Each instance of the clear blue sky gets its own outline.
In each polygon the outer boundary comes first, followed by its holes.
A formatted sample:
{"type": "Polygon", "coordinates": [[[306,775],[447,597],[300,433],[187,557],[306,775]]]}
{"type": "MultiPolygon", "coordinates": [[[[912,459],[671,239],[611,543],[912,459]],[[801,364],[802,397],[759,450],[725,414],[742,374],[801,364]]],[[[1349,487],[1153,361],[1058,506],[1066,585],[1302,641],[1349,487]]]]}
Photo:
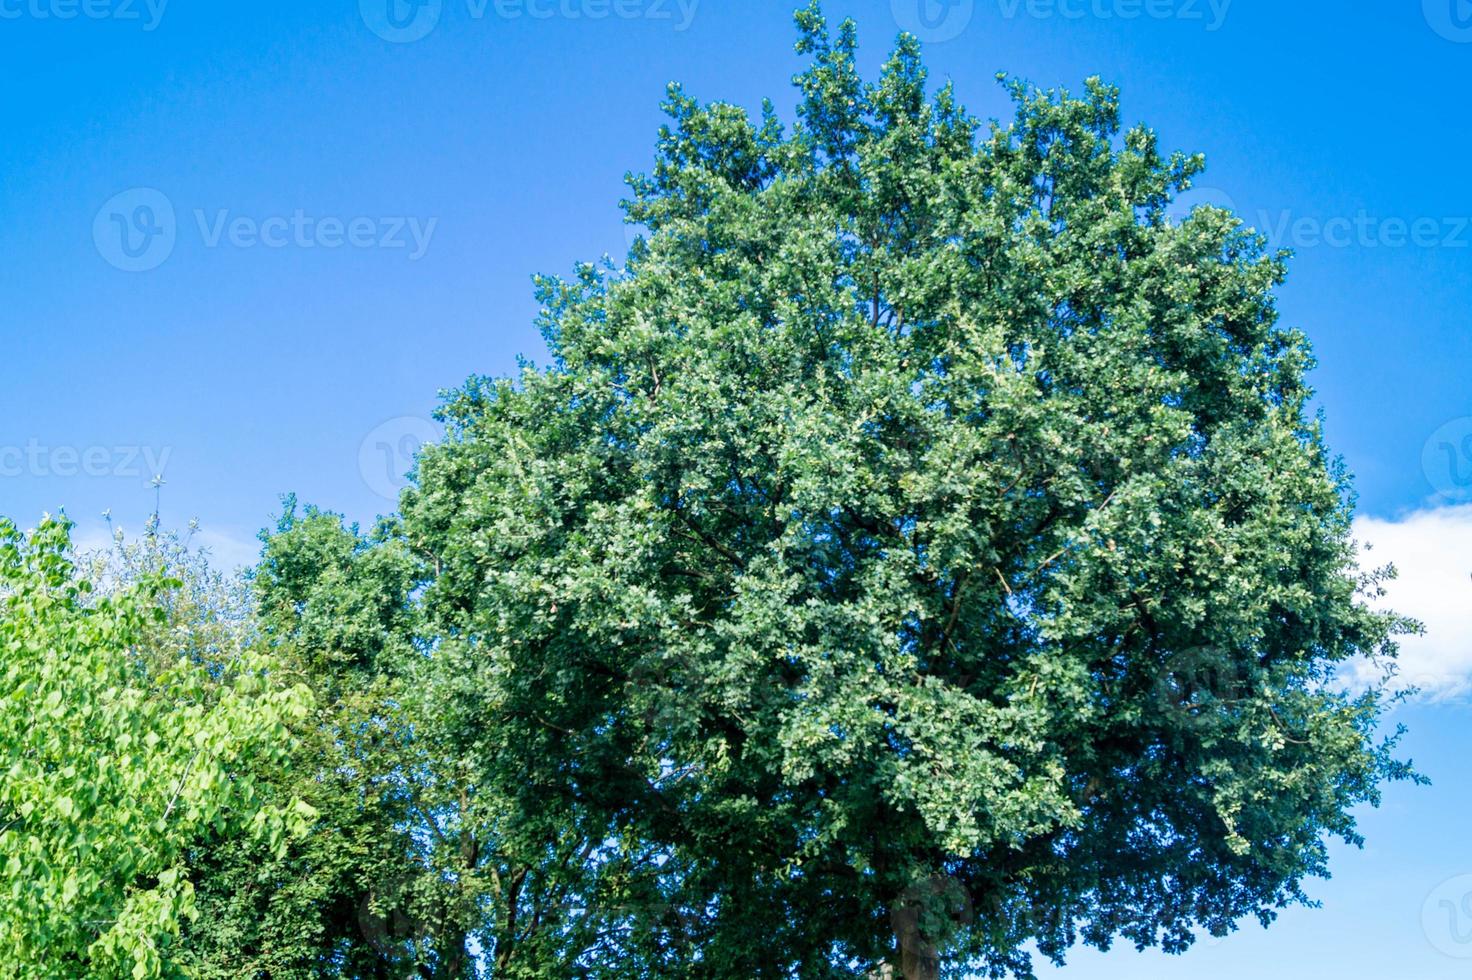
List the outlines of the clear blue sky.
{"type": "MultiPolygon", "coordinates": [[[[392,506],[384,496],[442,389],[473,373],[510,373],[518,353],[541,359],[528,276],[624,249],[620,178],[650,160],[664,84],[681,79],[695,95],[755,106],[765,94],[791,106],[792,0],[433,0],[391,22],[386,0],[245,4],[176,0],[0,0],[0,364],[0,511],[25,523],[62,505],[92,535],[104,507],[134,529],[153,506],[148,470],[162,467],[165,523],[199,517],[220,554],[241,557],[286,490],[364,521],[392,506]]],[[[935,77],[952,77],[972,110],[986,117],[1008,110],[993,73],[1002,69],[1041,84],[1075,86],[1094,73],[1122,86],[1126,117],[1154,125],[1168,147],[1205,151],[1211,165],[1198,199],[1229,203],[1298,254],[1280,300],[1285,319],[1313,338],[1322,364],[1315,375],[1331,441],[1357,475],[1362,505],[1440,593],[1432,645],[1417,649],[1444,697],[1399,712],[1414,731],[1406,746],[1438,785],[1391,791],[1384,809],[1365,818],[1369,849],[1340,854],[1335,881],[1314,887],[1326,906],[1172,960],[1129,952],[1079,955],[1062,977],[1435,980],[1472,974],[1472,928],[1472,916],[1455,908],[1472,885],[1447,880],[1472,873],[1466,682],[1472,675],[1472,637],[1461,631],[1472,554],[1445,554],[1448,540],[1471,541],[1472,440],[1472,98],[1472,3],[1462,0],[1347,3],[1337,0],[858,0],[828,4],[829,15],[856,17],[871,73],[901,25],[919,27],[935,77]]]]}

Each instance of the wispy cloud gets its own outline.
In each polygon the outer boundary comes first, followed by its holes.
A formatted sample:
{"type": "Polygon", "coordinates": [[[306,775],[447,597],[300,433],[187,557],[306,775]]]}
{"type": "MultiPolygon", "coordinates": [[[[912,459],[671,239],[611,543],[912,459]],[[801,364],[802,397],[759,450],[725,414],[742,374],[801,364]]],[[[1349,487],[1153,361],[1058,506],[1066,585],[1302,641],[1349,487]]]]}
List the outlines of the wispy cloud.
{"type": "Polygon", "coordinates": [[[259,559],[262,545],[253,535],[212,529],[206,526],[195,535],[194,544],[198,547],[207,550],[211,564],[220,571],[229,572],[254,566],[259,559]]]}
{"type": "Polygon", "coordinates": [[[1365,568],[1393,564],[1399,573],[1397,579],[1387,584],[1383,605],[1423,622],[1426,634],[1402,638],[1399,681],[1420,688],[1424,697],[1444,700],[1472,693],[1472,504],[1419,510],[1395,519],[1361,517],[1355,524],[1356,538],[1369,547],[1362,559],[1365,568]]]}
{"type": "MultiPolygon", "coordinates": [[[[206,525],[190,536],[190,549],[206,551],[211,566],[222,572],[229,573],[254,566],[258,561],[261,545],[253,534],[227,529],[219,529],[206,525]]],[[[106,522],[80,520],[72,535],[74,549],[81,554],[113,547],[112,533],[106,522]]],[[[142,526],[119,525],[130,538],[142,533],[142,526]]]]}

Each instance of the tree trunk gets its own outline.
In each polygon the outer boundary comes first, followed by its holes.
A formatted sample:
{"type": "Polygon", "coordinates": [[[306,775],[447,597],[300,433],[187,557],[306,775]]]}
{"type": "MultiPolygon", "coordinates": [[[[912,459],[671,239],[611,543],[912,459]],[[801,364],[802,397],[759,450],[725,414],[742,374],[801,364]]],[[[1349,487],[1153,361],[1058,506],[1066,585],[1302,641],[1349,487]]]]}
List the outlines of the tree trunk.
{"type": "Polygon", "coordinates": [[[895,935],[897,950],[890,964],[886,964],[879,973],[879,980],[940,980],[942,950],[956,930],[971,923],[973,916],[971,896],[961,883],[947,876],[937,875],[911,885],[890,909],[891,925],[895,935]]]}
{"type": "Polygon", "coordinates": [[[933,949],[905,950],[901,955],[901,972],[904,980],[938,980],[940,973],[940,964],[939,957],[933,949]]]}

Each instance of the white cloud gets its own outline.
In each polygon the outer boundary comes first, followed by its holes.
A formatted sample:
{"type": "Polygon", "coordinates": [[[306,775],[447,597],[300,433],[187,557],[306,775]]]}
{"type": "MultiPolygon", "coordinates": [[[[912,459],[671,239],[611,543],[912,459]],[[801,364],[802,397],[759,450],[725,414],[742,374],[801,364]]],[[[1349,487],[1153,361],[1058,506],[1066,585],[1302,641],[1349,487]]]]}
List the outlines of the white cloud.
{"type": "Polygon", "coordinates": [[[211,565],[220,571],[231,572],[239,569],[253,567],[259,560],[262,544],[255,536],[219,531],[204,526],[194,537],[194,546],[208,550],[211,565]]]}
{"type": "Polygon", "coordinates": [[[92,525],[83,525],[79,522],[72,532],[72,544],[75,551],[79,554],[85,554],[109,548],[112,543],[112,539],[105,525],[100,524],[92,525]]]}
{"type": "Polygon", "coordinates": [[[1401,638],[1399,681],[1422,689],[1423,697],[1443,700],[1472,692],[1472,504],[1418,510],[1393,520],[1361,516],[1355,523],[1355,538],[1371,547],[1361,560],[1366,569],[1392,563],[1400,574],[1386,586],[1385,606],[1424,623],[1426,634],[1401,638]]]}
{"type": "MultiPolygon", "coordinates": [[[[211,567],[228,574],[241,569],[253,567],[259,559],[261,544],[252,534],[216,529],[206,524],[190,537],[191,550],[206,550],[211,567]]],[[[80,554],[111,548],[113,542],[109,526],[101,521],[79,521],[72,535],[74,549],[80,554]]],[[[143,531],[141,526],[118,525],[130,539],[143,531]]],[[[181,536],[188,536],[188,531],[180,531],[181,536]]]]}

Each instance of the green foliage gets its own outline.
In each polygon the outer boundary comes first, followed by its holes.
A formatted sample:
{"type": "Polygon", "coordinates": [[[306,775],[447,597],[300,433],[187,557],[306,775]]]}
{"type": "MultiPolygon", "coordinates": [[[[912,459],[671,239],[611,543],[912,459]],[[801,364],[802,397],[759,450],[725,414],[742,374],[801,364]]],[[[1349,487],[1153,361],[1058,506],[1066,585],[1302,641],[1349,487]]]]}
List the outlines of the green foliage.
{"type": "Polygon", "coordinates": [[[194,914],[194,893],[186,873],[186,846],[200,833],[255,835],[277,846],[289,830],[304,830],[309,808],[263,808],[247,768],[282,758],[287,722],[306,711],[306,693],[274,683],[265,661],[240,648],[212,650],[207,661],[193,645],[208,634],[180,615],[193,604],[185,583],[155,564],[99,590],[73,566],[66,521],[46,520],[32,533],[0,520],[0,702],[0,766],[0,863],[5,901],[0,904],[0,977],[178,977],[180,926],[194,914]],[[192,638],[182,647],[170,644],[179,627],[192,638]]]}
{"type": "Polygon", "coordinates": [[[1405,770],[1374,740],[1381,694],[1346,697],[1329,680],[1348,657],[1389,658],[1398,621],[1364,606],[1351,543],[1349,494],[1307,412],[1308,343],[1278,325],[1272,297],[1285,263],[1227,212],[1203,207],[1175,224],[1166,207],[1203,167],[1198,157],[1164,155],[1148,128],[1122,130],[1116,90],[1092,80],[1080,97],[1009,83],[1017,118],[982,130],[946,88],[930,98],[915,39],[904,36],[873,86],[856,76],[853,25],[830,36],[816,7],[801,12],[800,120],[794,129],[671,89],[654,171],[632,179],[628,219],[649,229],[622,269],[582,267],[574,280],[539,280],[552,366],[511,382],[474,379],[444,404],[450,439],[425,452],[395,533],[434,569],[421,596],[429,664],[452,661],[452,736],[496,745],[465,772],[478,793],[504,792],[508,770],[535,793],[509,797],[511,813],[566,808],[658,853],[653,906],[635,912],[629,975],[862,977],[886,964],[912,975],[1029,972],[1028,943],[1057,960],[1077,941],[1187,948],[1199,926],[1220,934],[1248,915],[1267,922],[1325,868],[1325,837],[1357,840],[1351,810],[1405,770]]]}
{"type": "Polygon", "coordinates": [[[252,576],[256,626],[270,643],[277,669],[303,678],[314,694],[314,711],[294,723],[293,752],[284,764],[263,766],[253,774],[270,800],[302,799],[320,814],[321,832],[292,842],[279,854],[258,840],[206,837],[196,842],[192,871],[200,914],[186,931],[191,971],[201,978],[405,977],[419,960],[434,961],[415,947],[424,888],[407,831],[414,817],[403,785],[411,759],[401,750],[391,652],[409,634],[407,594],[414,567],[395,547],[373,548],[336,518],[308,508],[300,515],[290,498],[275,535],[266,536],[263,560],[252,576]]]}
{"type": "MultiPolygon", "coordinates": [[[[1377,735],[1385,690],[1350,696],[1333,684],[1338,666],[1361,656],[1390,666],[1403,620],[1369,610],[1350,537],[1351,493],[1307,411],[1309,346],[1273,308],[1286,261],[1229,213],[1205,207],[1176,223],[1166,208],[1203,168],[1199,157],[1163,154],[1148,128],[1122,128],[1116,90],[1092,79],[1078,96],[1008,82],[1016,118],[982,127],[946,87],[931,95],[915,39],[903,35],[875,84],[858,77],[854,25],[830,33],[816,4],[799,13],[799,119],[792,127],[671,88],[653,170],[630,178],[629,220],[649,230],[622,266],[580,266],[574,278],[538,280],[551,365],[506,381],[474,378],[445,398],[446,442],[426,449],[398,514],[367,533],[291,500],[254,578],[257,627],[279,674],[304,678],[316,699],[312,715],[292,717],[289,760],[251,754],[235,779],[275,811],[298,798],[322,813],[322,832],[277,849],[208,827],[223,804],[198,784],[188,845],[148,845],[157,880],[128,873],[121,892],[142,909],[173,908],[154,946],[166,949],[194,889],[188,969],[206,977],[687,978],[1031,975],[1030,948],[1058,961],[1077,942],[1187,949],[1200,928],[1218,935],[1305,899],[1304,882],[1326,872],[1327,839],[1358,840],[1352,812],[1390,778],[1415,778],[1377,735]]],[[[6,633],[29,677],[82,669],[65,690],[133,690],[60,652],[126,650],[151,597],[90,607],[48,576],[41,545],[12,542],[6,633]]],[[[194,709],[171,695],[140,695],[122,730],[150,729],[166,709],[219,734],[253,674],[245,670],[194,709]]],[[[113,950],[71,917],[43,934],[1,917],[24,949],[113,950]]],[[[143,778],[197,788],[173,717],[143,778]]],[[[11,720],[4,741],[29,766],[29,741],[66,737],[11,720]]],[[[0,839],[19,852],[44,830],[84,824],[37,819],[0,839]]],[[[15,887],[60,888],[48,856],[15,887]]],[[[144,791],[120,802],[114,820],[156,797],[144,791]]]]}

